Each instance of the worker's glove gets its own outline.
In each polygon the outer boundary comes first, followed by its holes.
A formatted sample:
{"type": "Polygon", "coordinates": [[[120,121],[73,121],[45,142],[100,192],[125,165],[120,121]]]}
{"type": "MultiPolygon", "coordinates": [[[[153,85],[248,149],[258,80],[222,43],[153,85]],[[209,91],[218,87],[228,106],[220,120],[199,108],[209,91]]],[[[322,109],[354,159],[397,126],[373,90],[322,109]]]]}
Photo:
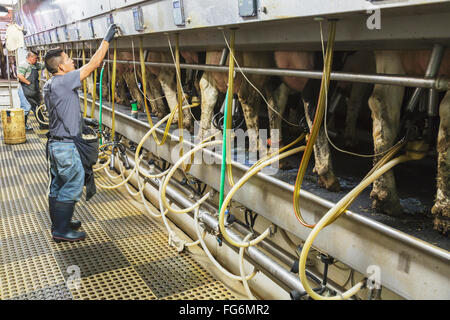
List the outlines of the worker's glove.
{"type": "Polygon", "coordinates": [[[83,118],[85,125],[94,126],[92,127],[97,127],[99,126],[99,122],[95,119],[87,118],[83,118]]]}
{"type": "Polygon", "coordinates": [[[118,29],[118,28],[116,24],[112,24],[108,29],[105,36],[103,40],[109,42],[113,39],[115,34],[117,33],[118,29]]]}

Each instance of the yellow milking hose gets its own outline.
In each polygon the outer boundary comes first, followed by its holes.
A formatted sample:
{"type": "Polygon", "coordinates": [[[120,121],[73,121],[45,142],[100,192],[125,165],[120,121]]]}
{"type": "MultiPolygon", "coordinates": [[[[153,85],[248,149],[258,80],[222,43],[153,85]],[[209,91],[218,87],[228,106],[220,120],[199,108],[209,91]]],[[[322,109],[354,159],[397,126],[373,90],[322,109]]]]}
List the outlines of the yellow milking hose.
{"type": "Polygon", "coordinates": [[[278,150],[270,154],[268,154],[264,157],[260,159],[247,170],[250,170],[257,166],[268,159],[269,159],[274,156],[281,153],[296,144],[303,140],[305,138],[306,134],[301,134],[298,138],[289,144],[278,150]]]}
{"type": "Polygon", "coordinates": [[[270,227],[263,233],[258,237],[249,242],[237,242],[232,239],[228,234],[225,227],[225,211],[229,203],[234,195],[249,179],[260,171],[265,167],[271,164],[284,158],[305,150],[305,146],[301,146],[294,149],[284,152],[273,157],[265,161],[252,169],[247,171],[241,179],[234,185],[225,198],[220,212],[219,213],[219,228],[224,238],[231,244],[237,247],[246,247],[257,244],[270,234],[270,227]]]}
{"type": "Polygon", "coordinates": [[[108,159],[105,164],[104,163],[101,167],[95,168],[94,167],[93,172],[97,172],[107,167],[111,161],[111,159],[109,156],[108,159]]]}
{"type": "Polygon", "coordinates": [[[228,83],[228,89],[227,109],[226,144],[226,169],[228,180],[230,186],[234,186],[234,182],[233,178],[231,158],[231,134],[227,133],[231,133],[232,125],[232,107],[234,88],[234,74],[235,52],[235,30],[231,30],[230,43],[230,56],[229,60],[228,83]]]}
{"type": "MultiPolygon", "coordinates": [[[[45,107],[45,104],[43,104],[39,106],[36,110],[36,119],[40,124],[45,125],[49,125],[49,122],[45,122],[45,121],[46,116],[42,113],[44,120],[44,121],[41,121],[38,116],[37,116],[40,110],[45,107]]],[[[47,119],[48,121],[48,118],[47,119]]]]}
{"type": "Polygon", "coordinates": [[[97,84],[96,86],[97,78],[97,69],[94,70],[93,88],[92,97],[91,114],[90,118],[94,118],[95,105],[96,101],[96,90],[97,84]]]}
{"type": "MultiPolygon", "coordinates": [[[[405,144],[405,143],[407,143],[402,140],[397,144],[378,161],[372,168],[369,172],[362,180],[366,179],[367,178],[373,173],[389,161],[405,144]]],[[[334,222],[338,217],[344,213],[350,204],[354,201],[356,197],[349,199],[349,201],[346,205],[342,207],[342,210],[326,225],[328,225],[334,222]]]]}
{"type": "MultiPolygon", "coordinates": [[[[158,145],[163,145],[165,142],[169,132],[170,126],[172,123],[175,112],[177,112],[180,105],[179,103],[171,112],[171,116],[168,121],[161,141],[158,138],[155,131],[152,132],[154,140],[158,145]]],[[[148,121],[149,125],[152,129],[153,125],[154,127],[146,97],[147,91],[147,81],[143,80],[142,82],[144,97],[144,103],[148,121]]],[[[142,38],[141,37],[140,44],[140,49],[139,53],[140,57],[140,63],[141,67],[142,79],[146,79],[146,71],[144,57],[142,38]]],[[[196,107],[200,105],[200,103],[194,103],[189,107],[196,107]]],[[[183,99],[184,101],[184,96],[183,99]]]]}
{"type": "Polygon", "coordinates": [[[210,193],[208,193],[200,199],[197,203],[190,207],[183,209],[178,210],[170,206],[166,198],[166,190],[168,183],[170,179],[177,169],[187,158],[191,156],[196,152],[204,148],[222,144],[222,140],[214,140],[216,141],[207,142],[196,146],[191,150],[180,158],[174,165],[167,174],[166,178],[163,183],[161,195],[161,199],[165,207],[170,211],[174,213],[178,213],[180,214],[189,212],[200,206],[200,205],[210,197],[210,193]]]}
{"type": "MultiPolygon", "coordinates": [[[[357,196],[368,186],[385,173],[398,164],[408,161],[423,159],[429,146],[420,141],[409,142],[406,146],[406,154],[400,156],[386,163],[389,157],[386,154],[380,161],[383,165],[376,164],[377,170],[372,170],[372,173],[362,180],[360,184],[353,189],[332,208],[328,211],[314,227],[303,245],[299,261],[299,276],[305,290],[313,299],[324,300],[335,300],[348,299],[359,291],[363,287],[365,280],[359,283],[344,293],[338,296],[327,297],[317,294],[309,285],[306,275],[306,263],[308,254],[313,242],[321,230],[341,215],[357,196]]],[[[389,151],[389,156],[392,157],[396,152],[389,151]]],[[[399,147],[394,149],[398,151],[399,147]]]]}
{"type": "Polygon", "coordinates": [[[301,214],[299,202],[300,194],[300,190],[302,183],[309,161],[323,118],[324,114],[327,88],[329,86],[333,55],[334,43],[336,28],[336,22],[332,21],[330,24],[330,32],[327,47],[324,66],[324,76],[322,77],[322,81],[318,104],[311,132],[308,140],[306,149],[303,155],[297,176],[296,182],[294,187],[293,202],[294,213],[301,224],[306,227],[313,228],[314,226],[305,222],[301,214]]]}
{"type": "MultiPolygon", "coordinates": [[[[194,212],[194,220],[196,232],[202,246],[206,254],[211,261],[219,270],[220,271],[232,279],[237,280],[242,280],[242,276],[239,276],[232,274],[227,270],[222,267],[212,255],[209,250],[202,238],[200,237],[199,220],[198,222],[199,211],[199,207],[197,207],[194,212]]],[[[245,277],[247,281],[251,279],[257,274],[257,270],[255,268],[252,273],[245,277]]]]}
{"type": "Polygon", "coordinates": [[[180,63],[179,40],[179,34],[177,33],[175,34],[176,38],[176,48],[175,52],[176,64],[176,73],[177,95],[177,99],[178,119],[179,139],[180,145],[180,149],[179,154],[181,158],[183,155],[183,148],[184,150],[183,141],[183,112],[182,107],[183,97],[181,87],[180,63]]]}
{"type": "MultiPolygon", "coordinates": [[[[244,255],[245,247],[241,247],[239,250],[239,266],[241,278],[241,280],[243,284],[248,297],[251,300],[256,300],[249,287],[244,271],[244,255]]],[[[242,240],[245,242],[253,235],[250,233],[242,240]]]]}
{"type": "MultiPolygon", "coordinates": [[[[143,49],[143,41],[141,37],[140,39],[140,48],[139,52],[140,58],[140,62],[142,78],[142,82],[144,98],[144,104],[147,117],[150,127],[153,127],[153,122],[151,118],[151,115],[147,101],[147,89],[146,72],[145,63],[144,58],[145,60],[143,49]]],[[[159,141],[156,135],[156,132],[153,133],[154,139],[155,141],[159,141]]]]}

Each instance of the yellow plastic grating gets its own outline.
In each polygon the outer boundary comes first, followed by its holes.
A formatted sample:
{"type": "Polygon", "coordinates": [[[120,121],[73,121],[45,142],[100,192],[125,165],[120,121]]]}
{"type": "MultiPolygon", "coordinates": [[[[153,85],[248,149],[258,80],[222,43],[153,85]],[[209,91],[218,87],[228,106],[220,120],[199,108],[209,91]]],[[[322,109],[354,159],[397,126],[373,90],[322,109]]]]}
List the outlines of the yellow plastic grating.
{"type": "Polygon", "coordinates": [[[2,240],[0,248],[1,248],[0,264],[5,264],[13,262],[17,262],[20,263],[19,260],[28,259],[32,257],[41,255],[51,253],[51,248],[45,238],[45,233],[41,231],[42,232],[35,232],[14,237],[10,237],[2,240]]]}
{"type": "Polygon", "coordinates": [[[81,300],[87,300],[122,299],[130,300],[135,299],[148,299],[155,300],[157,298],[132,267],[128,267],[114,270],[98,274],[85,278],[81,278],[78,287],[71,287],[71,291],[74,299],[81,300]]]}
{"type": "Polygon", "coordinates": [[[175,248],[168,246],[168,236],[161,231],[158,231],[148,235],[142,235],[119,240],[116,241],[116,244],[129,261],[134,265],[143,264],[151,261],[160,260],[171,256],[175,256],[179,254],[175,248]]]}
{"type": "Polygon", "coordinates": [[[81,277],[88,277],[92,275],[117,269],[129,267],[130,264],[113,242],[104,242],[86,246],[82,246],[66,250],[54,251],[55,257],[65,278],[70,277],[67,271],[69,266],[76,266],[80,269],[81,277]]]}
{"type": "Polygon", "coordinates": [[[65,282],[62,274],[55,259],[52,254],[47,254],[20,261],[20,263],[14,262],[0,265],[0,299],[7,299],[40,289],[60,284],[65,282]]]}
{"type": "Polygon", "coordinates": [[[162,300],[236,300],[236,298],[221,282],[217,281],[200,287],[195,288],[162,298],[162,300]]]}
{"type": "MultiPolygon", "coordinates": [[[[169,246],[166,231],[138,208],[136,199],[130,196],[124,187],[114,190],[105,190],[98,188],[96,195],[87,203],[84,198],[76,205],[75,217],[82,221],[82,229],[88,234],[85,241],[73,243],[56,243],[51,239],[47,192],[48,178],[44,147],[46,142],[45,131],[36,130],[38,125],[32,120],[34,131],[27,132],[27,144],[6,146],[1,143],[2,132],[0,127],[0,242],[2,253],[0,260],[0,299],[154,299],[167,297],[174,299],[186,297],[194,299],[230,299],[231,293],[186,253],[179,254],[174,248],[169,246]],[[76,266],[80,271],[80,288],[69,288],[65,282],[72,275],[68,268],[76,266]]],[[[105,184],[117,183],[120,181],[107,179],[105,172],[96,175],[96,180],[105,184]]]]}
{"type": "Polygon", "coordinates": [[[137,214],[131,216],[115,219],[100,221],[100,224],[112,239],[117,240],[130,237],[137,235],[150,234],[154,232],[160,231],[159,227],[154,223],[147,217],[141,214],[137,214]]]}
{"type": "Polygon", "coordinates": [[[201,266],[191,260],[186,254],[183,253],[177,256],[169,257],[164,259],[152,261],[148,263],[133,266],[158,298],[162,298],[168,296],[197,287],[206,285],[211,282],[215,281],[210,274],[205,271],[201,266]]]}
{"type": "Polygon", "coordinates": [[[0,219],[0,239],[4,239],[10,237],[15,237],[30,233],[37,232],[41,231],[40,226],[38,220],[34,214],[26,213],[21,214],[13,216],[4,217],[0,219]]]}
{"type": "Polygon", "coordinates": [[[47,287],[33,291],[17,296],[11,298],[11,300],[72,300],[73,298],[68,287],[65,283],[57,285],[47,287]]]}

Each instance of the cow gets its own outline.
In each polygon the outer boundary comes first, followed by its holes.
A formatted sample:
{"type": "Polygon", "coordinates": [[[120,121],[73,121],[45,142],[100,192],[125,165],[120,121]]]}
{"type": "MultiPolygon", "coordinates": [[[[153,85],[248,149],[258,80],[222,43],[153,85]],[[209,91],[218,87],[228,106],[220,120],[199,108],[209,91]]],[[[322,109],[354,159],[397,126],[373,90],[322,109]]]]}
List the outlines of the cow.
{"type": "MultiPolygon", "coordinates": [[[[177,93],[176,74],[175,68],[169,67],[152,67],[148,67],[149,73],[148,77],[155,76],[158,81],[169,107],[170,111],[177,107],[178,103],[177,93]]],[[[163,62],[174,63],[171,53],[163,52],[149,52],[147,58],[147,62],[163,62]]],[[[191,132],[193,131],[193,119],[190,110],[185,109],[183,112],[183,128],[191,132]]],[[[177,111],[173,119],[173,123],[178,122],[178,113],[177,111]]],[[[158,113],[163,115],[164,111],[160,110],[161,106],[158,106],[158,113]]],[[[183,101],[183,105],[187,104],[183,101]]]]}
{"type": "MultiPolygon", "coordinates": [[[[400,116],[402,103],[406,88],[399,86],[376,84],[369,101],[373,122],[373,137],[375,154],[388,150],[395,143],[400,129],[400,116]]],[[[439,110],[440,123],[438,131],[437,144],[438,161],[437,178],[437,189],[435,202],[432,211],[434,218],[434,228],[444,234],[448,234],[450,210],[450,154],[449,150],[450,142],[450,91],[447,91],[444,98],[440,103],[439,110]]],[[[431,53],[431,51],[376,51],[375,56],[377,73],[390,74],[400,74],[412,76],[424,76],[431,53]]],[[[373,201],[373,207],[383,212],[394,215],[402,212],[396,188],[393,172],[391,170],[374,182],[371,194],[373,201]]],[[[450,76],[450,51],[446,49],[439,71],[440,76],[450,76]]],[[[378,156],[375,161],[379,160],[378,156]]]]}
{"type": "MultiPolygon", "coordinates": [[[[249,152],[255,152],[259,151],[265,153],[266,147],[265,142],[261,141],[258,135],[259,131],[259,119],[258,115],[261,98],[258,92],[248,84],[240,73],[237,73],[234,82],[234,89],[233,94],[236,94],[242,107],[250,143],[249,152]]],[[[203,73],[199,83],[201,95],[201,113],[200,128],[198,136],[201,139],[206,137],[208,131],[213,129],[211,125],[215,107],[220,93],[226,94],[228,86],[228,73],[220,72],[208,72],[203,73]]],[[[271,52],[263,52],[236,52],[235,57],[239,65],[243,67],[273,67],[273,56],[271,52]]],[[[248,75],[249,80],[253,83],[258,90],[264,91],[269,77],[262,75],[248,75]]],[[[222,51],[208,51],[206,54],[206,64],[215,65],[219,65],[222,55],[222,51]]],[[[184,54],[185,58],[188,55],[184,54]]]]}
{"type": "MultiPolygon", "coordinates": [[[[285,77],[281,77],[283,82],[278,88],[271,99],[274,103],[275,110],[279,113],[283,115],[286,104],[287,98],[291,91],[301,92],[307,123],[311,129],[314,113],[317,102],[318,95],[317,80],[314,86],[314,81],[305,78],[293,77],[285,77]]],[[[331,191],[336,191],[340,190],[340,185],[338,180],[334,173],[330,150],[323,126],[319,130],[316,142],[314,146],[314,153],[315,165],[313,170],[318,176],[318,185],[323,187],[331,191]]],[[[312,70],[316,67],[315,56],[315,52],[299,51],[277,51],[273,53],[277,68],[312,70]]],[[[281,134],[281,118],[269,108],[269,117],[271,130],[278,130],[281,134]]]]}

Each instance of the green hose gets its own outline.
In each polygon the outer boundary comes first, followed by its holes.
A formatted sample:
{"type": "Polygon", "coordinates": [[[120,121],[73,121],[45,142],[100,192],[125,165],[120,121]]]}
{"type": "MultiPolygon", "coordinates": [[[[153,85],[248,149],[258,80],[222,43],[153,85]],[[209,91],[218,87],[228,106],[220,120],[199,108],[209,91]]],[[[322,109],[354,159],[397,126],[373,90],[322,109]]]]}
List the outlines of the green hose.
{"type": "Polygon", "coordinates": [[[224,116],[223,133],[222,154],[221,175],[220,185],[219,204],[219,212],[221,211],[222,203],[223,205],[224,195],[224,189],[226,170],[226,153],[227,125],[228,103],[228,89],[227,91],[225,101],[224,116]]]}
{"type": "Polygon", "coordinates": [[[100,135],[99,142],[101,146],[102,144],[102,81],[104,69],[104,65],[103,65],[100,73],[99,88],[99,129],[100,135]]]}

